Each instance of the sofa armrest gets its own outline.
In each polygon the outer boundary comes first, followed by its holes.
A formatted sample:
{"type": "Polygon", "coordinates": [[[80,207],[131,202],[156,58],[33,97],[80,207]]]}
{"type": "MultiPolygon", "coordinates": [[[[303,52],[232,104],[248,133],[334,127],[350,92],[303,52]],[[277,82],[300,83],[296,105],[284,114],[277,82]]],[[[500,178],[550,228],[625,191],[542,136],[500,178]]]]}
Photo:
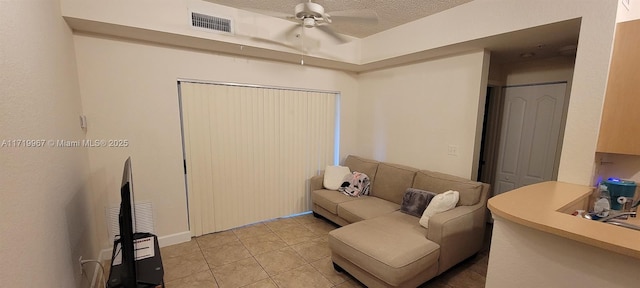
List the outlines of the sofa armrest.
{"type": "Polygon", "coordinates": [[[445,271],[456,264],[478,252],[483,247],[485,228],[485,212],[486,208],[485,202],[470,206],[459,206],[451,210],[434,215],[429,220],[429,227],[427,231],[427,238],[432,241],[440,245],[439,274],[445,271]]]}
{"type": "Polygon", "coordinates": [[[319,175],[314,176],[310,178],[310,190],[311,192],[317,190],[323,189],[324,171],[321,171],[319,175]]]}

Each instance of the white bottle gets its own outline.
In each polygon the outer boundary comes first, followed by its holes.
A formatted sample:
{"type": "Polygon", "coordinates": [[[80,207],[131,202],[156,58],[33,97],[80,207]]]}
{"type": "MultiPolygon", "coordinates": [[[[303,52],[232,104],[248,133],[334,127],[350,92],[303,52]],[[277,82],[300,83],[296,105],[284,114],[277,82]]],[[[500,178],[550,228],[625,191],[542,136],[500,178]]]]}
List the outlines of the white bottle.
{"type": "Polygon", "coordinates": [[[611,208],[610,201],[611,201],[610,196],[610,195],[606,186],[604,185],[600,185],[599,188],[600,192],[599,199],[595,202],[594,209],[595,214],[600,217],[605,217],[609,215],[609,212],[611,208]]]}

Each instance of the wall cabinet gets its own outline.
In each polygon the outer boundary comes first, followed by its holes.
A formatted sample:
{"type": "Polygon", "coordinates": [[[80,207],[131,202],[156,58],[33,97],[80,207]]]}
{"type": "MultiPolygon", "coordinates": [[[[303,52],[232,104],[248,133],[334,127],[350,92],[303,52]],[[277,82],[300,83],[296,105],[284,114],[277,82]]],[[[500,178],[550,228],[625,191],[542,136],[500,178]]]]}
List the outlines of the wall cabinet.
{"type": "Polygon", "coordinates": [[[604,104],[600,130],[597,148],[597,152],[636,155],[640,155],[640,20],[617,23],[616,32],[610,69],[604,104]]]}

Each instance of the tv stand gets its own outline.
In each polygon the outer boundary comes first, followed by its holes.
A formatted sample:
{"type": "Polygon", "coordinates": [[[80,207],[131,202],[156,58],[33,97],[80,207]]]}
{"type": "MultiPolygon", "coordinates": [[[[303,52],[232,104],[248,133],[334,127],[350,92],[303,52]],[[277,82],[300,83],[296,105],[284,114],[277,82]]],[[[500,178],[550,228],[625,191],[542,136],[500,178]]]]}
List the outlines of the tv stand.
{"type": "Polygon", "coordinates": [[[120,239],[115,240],[111,260],[111,266],[107,286],[109,288],[165,288],[163,279],[164,275],[164,271],[157,236],[149,233],[134,233],[133,240],[139,240],[149,238],[153,238],[154,256],[144,259],[136,260],[136,271],[137,287],[125,287],[122,282],[121,275],[123,269],[123,265],[114,260],[119,256],[121,260],[122,255],[120,239]]]}

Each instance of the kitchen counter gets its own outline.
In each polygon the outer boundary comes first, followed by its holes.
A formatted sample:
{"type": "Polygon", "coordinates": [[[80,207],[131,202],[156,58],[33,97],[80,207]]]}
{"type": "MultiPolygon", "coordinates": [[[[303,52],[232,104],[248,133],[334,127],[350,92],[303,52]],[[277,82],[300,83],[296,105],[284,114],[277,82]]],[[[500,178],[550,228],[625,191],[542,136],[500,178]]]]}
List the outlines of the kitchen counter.
{"type": "MultiPolygon", "coordinates": [[[[640,260],[640,231],[576,217],[569,214],[577,209],[586,209],[594,187],[558,182],[543,182],[513,190],[493,197],[488,202],[488,207],[494,215],[515,223],[544,232],[631,257],[640,260]]],[[[629,218],[629,222],[640,226],[640,218],[629,218]]]]}
{"type": "Polygon", "coordinates": [[[493,197],[487,202],[494,218],[485,287],[498,288],[537,288],[596,287],[619,288],[639,287],[640,282],[640,231],[630,229],[577,217],[570,214],[578,209],[585,209],[590,206],[593,187],[557,182],[545,182],[519,188],[493,197]]]}

